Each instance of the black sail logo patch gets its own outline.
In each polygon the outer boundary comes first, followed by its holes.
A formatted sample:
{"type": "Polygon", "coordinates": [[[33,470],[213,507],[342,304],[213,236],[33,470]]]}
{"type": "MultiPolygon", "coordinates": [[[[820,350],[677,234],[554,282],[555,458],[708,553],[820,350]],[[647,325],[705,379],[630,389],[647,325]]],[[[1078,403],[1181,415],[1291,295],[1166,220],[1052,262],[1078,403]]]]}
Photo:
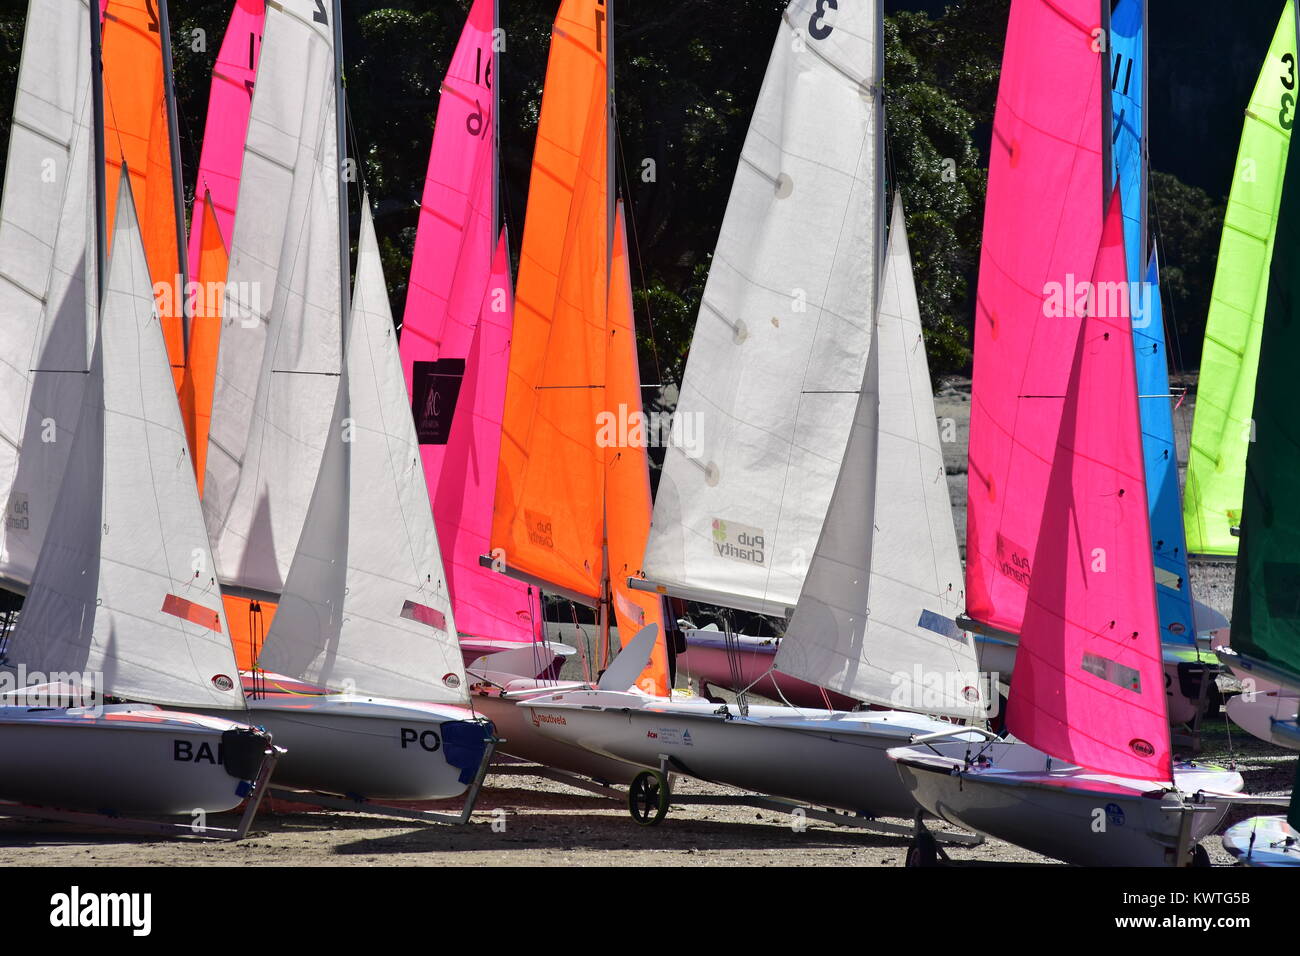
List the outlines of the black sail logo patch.
{"type": "Polygon", "coordinates": [[[444,445],[448,442],[459,393],[465,374],[465,360],[448,358],[430,362],[420,361],[413,362],[412,387],[412,410],[420,444],[444,445]]]}
{"type": "Polygon", "coordinates": [[[1154,755],[1155,749],[1151,743],[1141,738],[1134,738],[1129,743],[1130,748],[1138,757],[1148,758],[1154,755]]]}

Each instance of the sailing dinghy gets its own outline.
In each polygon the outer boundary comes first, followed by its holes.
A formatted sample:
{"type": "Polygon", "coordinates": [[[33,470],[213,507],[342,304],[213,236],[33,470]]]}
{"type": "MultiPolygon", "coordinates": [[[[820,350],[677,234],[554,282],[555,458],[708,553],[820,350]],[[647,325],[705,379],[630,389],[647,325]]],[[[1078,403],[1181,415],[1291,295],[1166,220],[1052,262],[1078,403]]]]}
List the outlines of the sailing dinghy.
{"type": "Polygon", "coordinates": [[[0,700],[0,735],[4,769],[0,800],[94,813],[168,815],[232,809],[274,762],[268,735],[232,721],[242,704],[215,583],[201,572],[211,564],[138,221],[125,167],[120,167],[114,252],[108,265],[102,124],[99,4],[61,0],[32,4],[28,12],[0,225],[0,305],[5,340],[22,361],[4,368],[0,422],[11,453],[0,461],[7,507],[1,552],[5,584],[28,593],[21,620],[0,647],[9,691],[0,700]],[[224,717],[204,717],[184,711],[195,705],[215,707],[224,717]],[[104,705],[104,693],[153,703],[104,705]],[[58,174],[52,182],[41,177],[42,163],[53,161],[58,174]]]}
{"type": "MultiPolygon", "coordinates": [[[[961,756],[942,755],[920,742],[890,752],[906,785],[923,807],[944,820],[1071,863],[1086,865],[1186,865],[1209,860],[1198,842],[1214,830],[1228,807],[1203,804],[1203,791],[1225,796],[1243,788],[1241,775],[1214,767],[1174,762],[1165,701],[1131,326],[1125,305],[1116,316],[1096,291],[1077,331],[1027,598],[1006,722],[1016,741],[996,741],[961,756]]],[[[1114,190],[1092,275],[1094,290],[1107,288],[1124,274],[1120,189],[1114,190]]],[[[1016,0],[1011,25],[1024,29],[1045,5],[1016,0]]],[[[934,851],[920,838],[908,862],[923,862],[934,851]]],[[[1087,35],[1081,29],[1076,41],[1086,50],[1087,35]]]]}
{"type": "Polygon", "coordinates": [[[466,702],[464,673],[397,350],[396,338],[368,207],[363,216],[353,302],[344,152],[339,7],[323,13],[313,0],[268,5],[246,142],[224,309],[204,503],[205,518],[220,542],[217,570],[236,595],[279,602],[263,645],[248,648],[257,668],[246,676],[248,719],[284,735],[297,758],[278,767],[277,785],[373,800],[444,798],[462,794],[487,766],[491,725],[456,705],[466,702]],[[255,294],[262,285],[275,291],[269,302],[255,294]]]}
{"type": "Polygon", "coordinates": [[[367,197],[363,197],[363,213],[344,371],[340,377],[330,433],[304,527],[275,616],[258,660],[259,669],[331,691],[324,694],[253,693],[248,702],[249,720],[267,727],[296,758],[280,762],[276,785],[375,799],[421,800],[459,796],[486,765],[493,727],[467,710],[467,688],[425,482],[417,462],[415,428],[408,410],[393,324],[367,197]]]}
{"type": "Polygon", "coordinates": [[[107,285],[76,434],[71,443],[67,468],[18,624],[5,647],[3,664],[20,686],[34,673],[55,683],[20,689],[0,709],[1,799],[62,809],[127,814],[172,815],[226,811],[243,801],[271,758],[270,735],[242,724],[244,702],[215,579],[162,332],[127,174],[123,168],[107,285]],[[88,694],[85,706],[56,705],[67,694],[88,694]],[[153,703],[103,704],[103,695],[153,703]],[[190,711],[211,710],[221,716],[205,717],[190,711]]]}
{"type": "MultiPolygon", "coordinates": [[[[1295,609],[1300,588],[1300,567],[1296,553],[1297,531],[1300,527],[1300,504],[1290,489],[1300,456],[1293,420],[1294,375],[1291,364],[1298,340],[1295,317],[1300,306],[1300,286],[1296,271],[1300,254],[1300,153],[1287,157],[1263,319],[1253,414],[1256,435],[1247,452],[1233,612],[1233,646],[1228,658],[1250,688],[1265,680],[1279,687],[1277,695],[1257,693],[1231,699],[1228,715],[1259,737],[1292,750],[1300,750],[1300,726],[1296,712],[1300,688],[1300,630],[1295,609]]],[[[1237,823],[1223,835],[1224,847],[1247,865],[1300,866],[1300,800],[1294,787],[1287,815],[1257,817],[1237,823]]]]}
{"type": "MultiPolygon", "coordinates": [[[[800,518],[790,527],[792,542],[808,539],[809,579],[803,598],[784,570],[767,594],[767,565],[755,565],[754,544],[765,528],[779,525],[782,475],[757,476],[739,460],[705,465],[673,447],[656,513],[648,555],[663,554],[678,568],[688,538],[693,570],[733,601],[742,585],[750,594],[746,606],[769,611],[784,600],[799,605],[783,648],[796,675],[889,705],[902,684],[908,707],[967,719],[983,715],[970,640],[955,627],[958,572],[955,537],[939,462],[938,443],[900,206],[896,207],[883,306],[876,309],[882,217],[879,169],[880,99],[878,30],[883,22],[878,4],[863,3],[827,11],[813,0],[796,0],[786,11],[728,206],[686,376],[694,389],[717,390],[740,420],[724,429],[720,415],[701,430],[713,443],[703,461],[745,441],[780,442],[771,460],[841,449],[834,462],[818,459],[814,470],[830,471],[823,511],[808,536],[799,492],[785,500],[800,518]],[[890,556],[912,531],[941,549],[946,527],[951,561],[946,580],[912,581],[908,567],[895,591],[873,577],[870,585],[889,591],[878,620],[865,613],[875,520],[884,521],[885,507],[873,510],[877,488],[904,517],[889,526],[890,556]],[[793,355],[805,357],[809,382],[795,385],[795,418],[766,394],[789,376],[763,377],[760,368],[788,370],[793,355]],[[817,290],[807,318],[791,310],[785,287],[817,290]],[[697,500],[707,488],[729,496],[730,510],[715,511],[718,502],[697,500]],[[719,516],[685,528],[681,516],[687,508],[719,516]],[[928,699],[922,692],[925,673],[961,682],[939,680],[928,699]],[[844,222],[840,234],[827,237],[825,222],[844,222]],[[758,478],[762,493],[744,492],[758,478]]],[[[648,627],[629,643],[595,688],[563,689],[518,700],[542,734],[645,769],[633,787],[633,815],[646,824],[661,820],[671,799],[666,774],[681,773],[789,799],[879,816],[911,816],[917,808],[892,773],[885,751],[909,735],[954,731],[954,723],[901,710],[820,713],[779,706],[733,706],[668,695],[641,681],[627,686],[652,649],[662,648],[648,627]]],[[[560,520],[549,520],[539,500],[515,533],[558,553],[560,520]]],[[[631,291],[622,229],[617,230],[610,273],[610,322],[631,291]]],[[[627,581],[638,593],[674,589],[636,576],[627,581]]],[[[607,120],[597,99],[587,120],[589,128],[607,120]]],[[[971,739],[959,735],[945,745],[964,748],[971,739]]],[[[689,595],[698,599],[703,588],[696,578],[689,595]]]]}
{"type": "Polygon", "coordinates": [[[496,0],[475,0],[442,83],[414,249],[400,344],[403,367],[446,568],[465,663],[495,652],[533,644],[537,660],[528,675],[541,676],[574,650],[568,646],[542,643],[540,593],[529,585],[479,565],[479,556],[488,552],[511,340],[512,309],[507,238],[499,210],[496,0]]]}

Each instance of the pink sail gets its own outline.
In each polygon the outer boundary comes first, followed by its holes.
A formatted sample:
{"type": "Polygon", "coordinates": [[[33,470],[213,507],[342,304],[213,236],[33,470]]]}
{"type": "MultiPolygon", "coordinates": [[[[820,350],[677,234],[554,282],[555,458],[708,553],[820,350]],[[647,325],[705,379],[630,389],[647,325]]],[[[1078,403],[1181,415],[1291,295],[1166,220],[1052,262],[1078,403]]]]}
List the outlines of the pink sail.
{"type": "MultiPolygon", "coordinates": [[[[243,155],[265,15],[265,0],[236,0],[214,67],[196,187],[195,208],[201,211],[204,194],[211,194],[211,207],[221,236],[228,248],[232,234],[243,155]]],[[[197,281],[224,281],[225,275],[200,278],[202,247],[202,229],[195,227],[191,229],[188,255],[190,276],[197,281]]]]}
{"type": "Polygon", "coordinates": [[[1102,79],[1100,5],[1096,0],[1013,0],[995,116],[976,310],[968,482],[967,615],[977,621],[1012,633],[1020,631],[1062,407],[1061,386],[1069,372],[1078,319],[1045,317],[1045,308],[1054,289],[1070,302],[1091,271],[1101,232],[1102,190],[1102,79]]]}
{"type": "Polygon", "coordinates": [[[496,242],[493,214],[493,185],[496,163],[493,129],[493,0],[475,0],[442,85],[413,258],[399,350],[421,444],[421,454],[445,558],[457,629],[463,634],[499,640],[530,641],[534,639],[533,601],[525,584],[478,566],[479,556],[488,553],[512,323],[509,272],[504,235],[496,242]]]}
{"type": "Polygon", "coordinates": [[[1171,751],[1160,643],[1130,314],[1119,190],[1111,199],[1081,324],[1069,347],[1072,357],[1067,386],[1008,705],[1008,728],[1018,737],[1050,755],[1095,771],[1155,781],[1172,781],[1171,751]]]}
{"type": "Polygon", "coordinates": [[[438,484],[431,492],[434,502],[434,516],[442,549],[457,629],[461,634],[525,642],[534,640],[536,598],[525,584],[480,566],[479,557],[490,553],[490,537],[512,325],[512,303],[506,235],[501,231],[480,316],[465,362],[465,373],[447,443],[441,449],[438,484]]]}

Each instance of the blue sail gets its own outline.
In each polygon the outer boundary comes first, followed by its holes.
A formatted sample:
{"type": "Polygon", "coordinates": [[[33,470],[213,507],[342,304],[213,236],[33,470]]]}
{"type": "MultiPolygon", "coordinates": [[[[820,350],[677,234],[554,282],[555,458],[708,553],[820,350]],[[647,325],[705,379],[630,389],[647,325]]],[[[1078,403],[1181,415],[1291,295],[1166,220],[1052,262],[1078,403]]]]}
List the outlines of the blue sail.
{"type": "Polygon", "coordinates": [[[1134,338],[1145,465],[1162,640],[1166,643],[1194,644],[1193,608],[1188,569],[1173,426],[1173,413],[1168,376],[1168,364],[1156,257],[1153,251],[1149,264],[1143,298],[1151,300],[1143,316],[1134,318],[1134,338]]]}
{"type": "Polygon", "coordinates": [[[1111,185],[1118,179],[1123,204],[1124,232],[1128,278],[1131,283],[1141,282],[1146,259],[1142,239],[1142,220],[1144,208],[1142,135],[1144,131],[1143,118],[1144,71],[1143,0],[1122,0],[1113,12],[1111,23],[1111,72],[1113,131],[1111,185]]]}
{"type": "Polygon", "coordinates": [[[1121,0],[1113,13],[1111,23],[1111,74],[1113,127],[1111,184],[1118,182],[1123,200],[1127,269],[1132,291],[1143,290],[1133,298],[1134,341],[1141,419],[1162,639],[1165,643],[1194,644],[1195,634],[1180,495],[1161,301],[1155,255],[1146,263],[1142,226],[1145,211],[1143,138],[1144,52],[1144,0],[1121,0]]]}

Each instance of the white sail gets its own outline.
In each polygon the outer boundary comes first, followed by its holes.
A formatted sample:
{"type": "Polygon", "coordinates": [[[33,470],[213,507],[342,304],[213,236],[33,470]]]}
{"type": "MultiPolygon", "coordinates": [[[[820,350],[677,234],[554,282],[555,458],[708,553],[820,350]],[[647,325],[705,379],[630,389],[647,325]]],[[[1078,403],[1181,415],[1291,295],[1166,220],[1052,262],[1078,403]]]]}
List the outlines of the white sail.
{"type": "Polygon", "coordinates": [[[223,583],[278,593],[293,556],[320,463],[340,374],[342,334],[335,76],[332,25],[316,0],[286,0],[268,7],[241,175],[240,198],[231,245],[203,506],[223,583]]]}
{"type": "Polygon", "coordinates": [[[643,571],[647,578],[685,597],[765,613],[782,615],[797,600],[840,466],[866,364],[876,290],[879,91],[875,89],[878,26],[875,3],[795,0],[786,9],[739,164],[700,309],[655,507],[643,571]]]}
{"type": "Polygon", "coordinates": [[[104,307],[76,436],[72,441],[68,467],[20,619],[7,650],[7,664],[50,675],[71,672],[102,674],[106,694],[179,707],[241,708],[243,697],[198,497],[197,488],[127,174],[122,176],[104,307]]]}
{"type": "Polygon", "coordinates": [[[896,195],[873,347],[844,461],[799,601],[776,658],[776,670],[861,700],[930,713],[975,718],[983,713],[973,640],[954,621],[963,604],[963,580],[900,197],[896,195]]]}
{"type": "Polygon", "coordinates": [[[29,583],[44,539],[74,435],[90,359],[96,262],[94,209],[92,203],[93,152],[90,59],[90,11],[84,0],[31,0],[27,14],[0,215],[0,389],[0,503],[5,509],[0,535],[0,580],[19,589],[29,583]]]}
{"type": "Polygon", "coordinates": [[[328,687],[402,698],[458,703],[467,701],[464,671],[426,483],[367,198],[363,208],[346,368],[336,401],[333,422],[305,526],[259,664],[265,669],[328,687]]]}

